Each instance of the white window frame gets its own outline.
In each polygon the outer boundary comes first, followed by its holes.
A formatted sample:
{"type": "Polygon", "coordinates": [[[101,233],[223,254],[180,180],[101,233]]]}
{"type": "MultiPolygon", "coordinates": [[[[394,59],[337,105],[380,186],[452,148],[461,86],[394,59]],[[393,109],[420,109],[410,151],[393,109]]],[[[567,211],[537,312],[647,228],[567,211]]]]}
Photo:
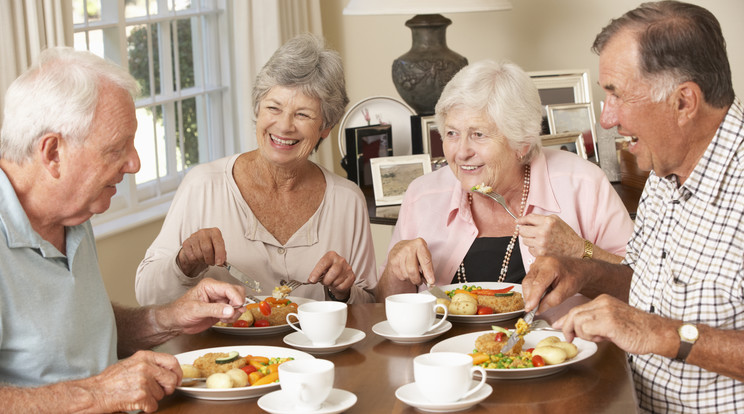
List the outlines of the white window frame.
{"type": "MultiPolygon", "coordinates": [[[[193,6],[187,10],[170,11],[168,6],[174,0],[147,0],[158,4],[159,14],[125,19],[125,0],[101,0],[101,19],[96,21],[87,21],[74,25],[75,34],[96,30],[104,30],[104,57],[127,68],[127,50],[126,27],[133,25],[167,23],[173,20],[196,17],[199,24],[191,26],[195,42],[199,36],[202,48],[194,48],[194,62],[195,80],[195,86],[185,89],[161,90],[159,94],[143,93],[145,97],[135,101],[136,108],[159,106],[163,109],[165,119],[175,120],[175,111],[180,110],[180,101],[201,95],[203,111],[199,111],[199,163],[204,163],[226,156],[226,152],[234,147],[231,138],[233,134],[230,89],[230,65],[228,25],[225,0],[192,0],[193,6]]],[[[173,122],[165,122],[167,174],[146,183],[136,184],[134,175],[128,173],[117,187],[117,195],[112,198],[111,206],[108,211],[92,218],[96,238],[101,239],[164,217],[176,190],[187,170],[178,171],[175,158],[176,128],[173,122]]],[[[178,65],[178,60],[171,60],[170,24],[159,25],[161,85],[172,85],[172,64],[178,65]]],[[[139,125],[138,131],[154,125],[139,125]]],[[[148,48],[152,63],[152,48],[148,48]]]]}

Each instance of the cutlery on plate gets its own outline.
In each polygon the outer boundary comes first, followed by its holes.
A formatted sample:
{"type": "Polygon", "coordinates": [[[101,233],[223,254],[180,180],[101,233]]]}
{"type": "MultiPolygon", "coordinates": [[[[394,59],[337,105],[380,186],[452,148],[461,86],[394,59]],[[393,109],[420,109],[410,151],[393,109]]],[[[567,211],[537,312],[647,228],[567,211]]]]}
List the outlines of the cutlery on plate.
{"type": "MultiPolygon", "coordinates": [[[[506,344],[501,348],[501,353],[504,354],[512,350],[515,344],[518,342],[521,335],[519,334],[517,329],[515,328],[514,332],[510,336],[506,344]]],[[[538,305],[524,316],[523,320],[528,326],[531,326],[540,302],[538,302],[538,305]]],[[[549,289],[547,289],[542,295],[540,301],[541,301],[549,289]]],[[[524,331],[523,335],[527,333],[524,331]]]]}
{"type": "Polygon", "coordinates": [[[243,282],[251,289],[257,292],[257,293],[261,293],[261,288],[259,282],[249,277],[244,273],[235,267],[230,264],[226,262],[223,266],[227,269],[230,274],[237,279],[243,282]]]}

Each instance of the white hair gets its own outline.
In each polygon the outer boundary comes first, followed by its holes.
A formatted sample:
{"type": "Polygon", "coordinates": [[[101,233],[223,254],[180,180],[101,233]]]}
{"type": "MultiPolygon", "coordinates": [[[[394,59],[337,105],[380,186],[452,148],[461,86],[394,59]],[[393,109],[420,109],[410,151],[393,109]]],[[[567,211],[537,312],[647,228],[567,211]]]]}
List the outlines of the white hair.
{"type": "Polygon", "coordinates": [[[133,98],[138,95],[140,87],[137,81],[124,69],[89,52],[79,51],[66,47],[56,47],[44,50],[39,57],[39,62],[24,73],[11,84],[5,95],[4,121],[0,133],[0,158],[17,163],[22,163],[30,159],[39,139],[47,133],[58,133],[74,144],[80,145],[88,135],[98,102],[98,95],[103,83],[107,82],[128,92],[133,98]]]}

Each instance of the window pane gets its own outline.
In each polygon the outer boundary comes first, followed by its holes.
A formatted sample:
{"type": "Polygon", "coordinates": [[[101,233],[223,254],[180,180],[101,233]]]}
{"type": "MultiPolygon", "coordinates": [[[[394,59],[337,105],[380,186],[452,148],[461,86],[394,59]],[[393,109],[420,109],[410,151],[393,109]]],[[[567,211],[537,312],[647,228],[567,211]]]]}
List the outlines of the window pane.
{"type": "Polygon", "coordinates": [[[176,115],[178,124],[177,139],[177,165],[178,171],[182,171],[184,168],[188,168],[199,163],[199,150],[197,114],[197,98],[191,98],[182,101],[177,107],[176,115]]]}
{"type": "Polygon", "coordinates": [[[139,172],[135,174],[135,180],[136,184],[144,183],[166,175],[165,146],[165,135],[162,118],[162,110],[160,106],[137,108],[138,128],[135,139],[135,146],[138,152],[141,164],[141,168],[139,172]]]}
{"type": "Polygon", "coordinates": [[[72,2],[73,24],[80,24],[85,22],[84,15],[84,5],[83,0],[73,0],[72,2]]]}
{"type": "MultiPolygon", "coordinates": [[[[180,80],[180,90],[195,86],[194,77],[194,72],[193,43],[191,27],[192,19],[181,19],[176,21],[177,42],[173,46],[173,50],[178,52],[178,67],[174,66],[174,71],[178,70],[178,76],[174,76],[174,79],[180,80]]],[[[193,23],[197,23],[196,18],[193,23]]]]}
{"type": "Polygon", "coordinates": [[[88,50],[97,55],[101,57],[105,57],[104,50],[104,41],[103,30],[89,30],[88,33],[88,50]]]}
{"type": "Polygon", "coordinates": [[[149,26],[151,28],[150,35],[153,40],[149,41],[147,29],[148,25],[127,26],[128,55],[129,71],[138,81],[142,89],[142,97],[151,97],[151,80],[154,81],[153,88],[156,95],[160,93],[160,87],[158,41],[158,36],[157,25],[154,24],[149,26]],[[153,72],[150,71],[149,54],[150,47],[152,48],[153,64],[153,72]]]}
{"type": "Polygon", "coordinates": [[[85,14],[87,10],[88,21],[99,21],[101,17],[101,0],[72,0],[73,24],[80,24],[85,23],[85,14]]]}
{"type": "Polygon", "coordinates": [[[126,0],[125,9],[125,18],[143,17],[148,15],[148,7],[149,9],[149,14],[154,15],[158,14],[157,0],[126,0]]]}
{"type": "Polygon", "coordinates": [[[74,48],[77,50],[88,50],[88,47],[86,39],[86,33],[84,32],[77,32],[79,33],[74,33],[74,48]]]}
{"type": "Polygon", "coordinates": [[[192,5],[191,0],[172,0],[174,1],[169,1],[169,6],[171,10],[177,10],[175,11],[191,9],[192,5]]]}

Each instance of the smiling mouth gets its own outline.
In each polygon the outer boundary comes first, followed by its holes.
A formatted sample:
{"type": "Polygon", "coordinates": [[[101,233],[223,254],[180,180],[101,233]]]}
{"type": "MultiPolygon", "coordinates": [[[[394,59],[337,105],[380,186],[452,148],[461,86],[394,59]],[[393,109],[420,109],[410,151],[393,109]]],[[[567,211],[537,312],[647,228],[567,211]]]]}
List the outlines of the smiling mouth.
{"type": "Polygon", "coordinates": [[[279,138],[271,134],[270,133],[270,137],[273,142],[277,143],[277,144],[290,146],[295,145],[300,141],[298,140],[291,140],[279,138]]]}
{"type": "Polygon", "coordinates": [[[477,166],[467,165],[463,165],[459,167],[466,171],[472,171],[477,169],[479,167],[477,166]]]}

